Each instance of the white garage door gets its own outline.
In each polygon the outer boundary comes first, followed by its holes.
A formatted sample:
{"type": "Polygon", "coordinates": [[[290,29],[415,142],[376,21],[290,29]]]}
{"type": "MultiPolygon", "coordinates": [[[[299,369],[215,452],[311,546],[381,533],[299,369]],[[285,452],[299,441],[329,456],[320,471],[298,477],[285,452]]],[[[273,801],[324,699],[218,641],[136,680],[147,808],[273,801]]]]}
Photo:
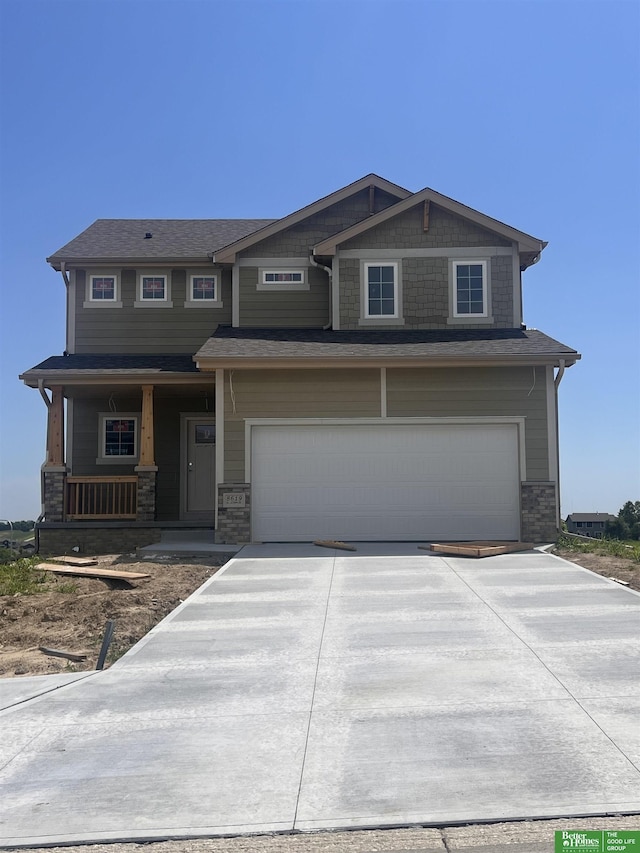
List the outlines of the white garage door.
{"type": "Polygon", "coordinates": [[[252,431],[252,537],[254,541],[309,541],[320,538],[358,541],[418,539],[432,540],[519,539],[519,477],[517,428],[515,424],[467,425],[347,425],[335,425],[253,426],[252,431]]]}

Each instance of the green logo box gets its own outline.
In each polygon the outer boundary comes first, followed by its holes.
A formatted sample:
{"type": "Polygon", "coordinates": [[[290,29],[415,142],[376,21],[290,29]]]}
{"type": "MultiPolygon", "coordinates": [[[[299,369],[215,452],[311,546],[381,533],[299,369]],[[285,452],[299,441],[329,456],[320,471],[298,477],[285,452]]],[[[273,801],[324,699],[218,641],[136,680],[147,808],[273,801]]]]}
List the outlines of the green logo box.
{"type": "Polygon", "coordinates": [[[595,853],[640,853],[640,830],[606,830],[602,831],[590,830],[564,830],[555,832],[555,853],[595,853]]]}

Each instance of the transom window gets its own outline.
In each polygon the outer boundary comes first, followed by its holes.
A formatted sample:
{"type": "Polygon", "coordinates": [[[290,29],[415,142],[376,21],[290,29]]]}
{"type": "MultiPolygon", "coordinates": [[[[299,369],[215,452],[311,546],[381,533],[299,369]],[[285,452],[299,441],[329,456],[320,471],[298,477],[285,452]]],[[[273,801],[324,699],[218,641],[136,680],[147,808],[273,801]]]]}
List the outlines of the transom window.
{"type": "Polygon", "coordinates": [[[90,297],[92,301],[115,301],[116,297],[116,276],[99,276],[91,275],[90,280],[91,293],[90,297]]]}
{"type": "Polygon", "coordinates": [[[365,263],[366,287],[365,295],[366,301],[365,317],[372,318],[397,317],[397,264],[379,264],[365,263]]]}
{"type": "Polygon", "coordinates": [[[469,262],[454,262],[454,284],[455,288],[454,301],[454,317],[483,317],[487,315],[487,278],[485,261],[469,262]]]}
{"type": "Polygon", "coordinates": [[[217,297],[217,276],[191,276],[191,283],[190,298],[195,301],[216,301],[217,297]]]}
{"type": "Polygon", "coordinates": [[[141,278],[141,300],[166,300],[166,276],[162,275],[143,275],[141,278]]]}
{"type": "Polygon", "coordinates": [[[137,456],[137,417],[118,415],[102,416],[100,456],[104,459],[111,459],[134,460],[137,456]]]}
{"type": "Polygon", "coordinates": [[[309,286],[306,269],[300,268],[284,269],[275,267],[273,268],[259,268],[257,286],[257,290],[271,290],[275,291],[282,290],[309,290],[309,286]]]}

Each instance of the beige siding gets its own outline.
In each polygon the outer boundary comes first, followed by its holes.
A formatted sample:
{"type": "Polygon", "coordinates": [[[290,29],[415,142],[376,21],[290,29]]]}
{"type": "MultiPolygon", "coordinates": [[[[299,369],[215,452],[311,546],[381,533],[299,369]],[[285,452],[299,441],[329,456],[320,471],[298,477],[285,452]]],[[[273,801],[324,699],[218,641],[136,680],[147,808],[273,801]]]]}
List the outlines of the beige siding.
{"type": "Polygon", "coordinates": [[[321,328],[329,322],[329,277],[323,270],[313,267],[307,268],[309,290],[280,290],[266,291],[257,289],[259,271],[258,267],[240,267],[240,327],[266,327],[321,328]]]}
{"type": "Polygon", "coordinates": [[[246,418],[376,417],[380,415],[380,374],[378,370],[307,370],[285,371],[234,371],[232,377],[234,404],[230,391],[229,373],[225,380],[225,482],[244,482],[245,474],[244,443],[246,418]]]}
{"type": "Polygon", "coordinates": [[[200,307],[185,308],[188,270],[170,270],[172,308],[135,308],[137,281],[137,270],[127,269],[121,271],[121,294],[122,308],[84,308],[87,275],[92,271],[78,270],[76,274],[76,296],[75,313],[76,335],[75,353],[193,353],[210,337],[217,325],[231,323],[231,281],[230,270],[221,272],[223,308],[200,307]]]}
{"type": "Polygon", "coordinates": [[[545,368],[520,367],[515,368],[421,369],[387,369],[387,382],[388,416],[406,417],[485,416],[516,416],[525,417],[527,480],[549,480],[545,368]]]}

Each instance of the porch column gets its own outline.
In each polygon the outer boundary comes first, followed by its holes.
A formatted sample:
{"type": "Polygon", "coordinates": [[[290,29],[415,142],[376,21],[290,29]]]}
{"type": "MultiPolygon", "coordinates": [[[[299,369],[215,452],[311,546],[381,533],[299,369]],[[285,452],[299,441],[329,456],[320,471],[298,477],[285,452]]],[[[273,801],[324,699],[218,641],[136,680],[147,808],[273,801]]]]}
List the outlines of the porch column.
{"type": "MultiPolygon", "coordinates": [[[[66,471],[64,455],[64,398],[62,386],[51,386],[51,401],[47,403],[47,441],[45,462],[42,468],[42,503],[45,520],[53,522],[60,522],[64,520],[65,514],[65,493],[66,471]]],[[[46,395],[41,391],[46,399],[46,395]]]]}
{"type": "Polygon", "coordinates": [[[142,404],[139,466],[155,466],[154,449],[154,429],[153,406],[153,385],[146,385],[142,387],[142,404]]]}
{"type": "Polygon", "coordinates": [[[64,458],[64,399],[62,386],[51,386],[52,399],[48,411],[47,438],[47,450],[46,467],[63,467],[65,463],[64,458]]]}
{"type": "Polygon", "coordinates": [[[137,504],[137,521],[153,521],[155,517],[156,489],[156,477],[158,469],[155,463],[154,442],[153,393],[154,386],[145,384],[142,388],[142,397],[140,443],[139,463],[134,469],[138,475],[137,504]]]}

